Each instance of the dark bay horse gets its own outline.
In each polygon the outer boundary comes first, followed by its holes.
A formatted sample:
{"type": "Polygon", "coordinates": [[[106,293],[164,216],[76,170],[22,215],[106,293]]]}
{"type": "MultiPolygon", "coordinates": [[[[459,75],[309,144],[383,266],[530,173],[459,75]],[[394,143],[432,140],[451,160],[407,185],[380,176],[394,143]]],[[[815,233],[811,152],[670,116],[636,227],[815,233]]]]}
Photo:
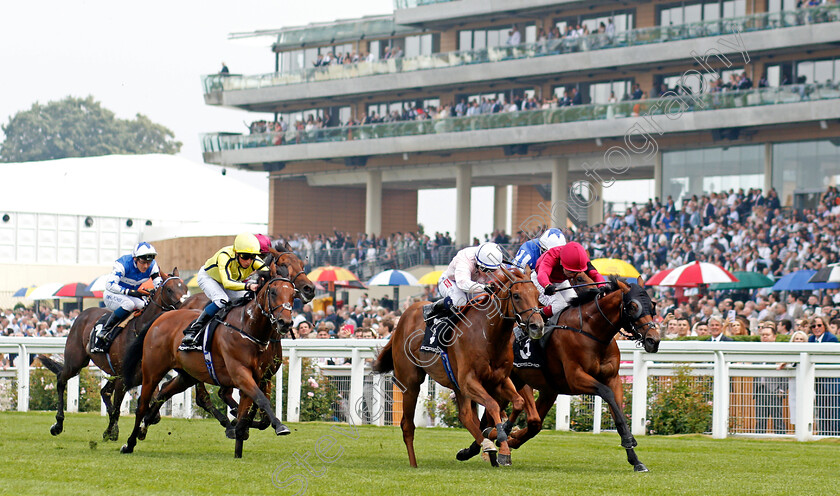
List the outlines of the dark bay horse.
{"type": "MultiPolygon", "coordinates": [[[[296,291],[289,279],[277,276],[276,267],[271,263],[269,280],[262,279],[260,287],[254,299],[245,305],[232,309],[216,330],[211,346],[214,369],[221,386],[238,388],[245,396],[240,400],[237,417],[235,457],[241,457],[243,442],[247,439],[249,423],[245,419],[253,402],[268,415],[277,435],[291,432],[274,414],[268,399],[258,386],[258,382],[264,374],[260,359],[272,338],[278,338],[288,331],[291,325],[291,310],[296,291]]],[[[179,310],[161,315],[127,352],[124,366],[128,377],[135,377],[131,372],[141,365],[143,386],[136,415],[134,428],[126,443],[121,449],[121,453],[132,453],[138,439],[144,439],[147,426],[152,424],[159,409],[168,398],[189,388],[198,382],[213,383],[202,353],[178,351],[185,328],[199,315],[197,310],[179,310]],[[166,383],[154,397],[155,387],[171,369],[179,373],[174,379],[166,383]]]]}
{"type": "MultiPolygon", "coordinates": [[[[541,420],[545,419],[558,394],[574,395],[583,394],[599,395],[608,404],[628,460],[636,471],[648,471],[647,467],[639,460],[634,450],[637,443],[629,428],[623,409],[623,387],[619,376],[620,354],[617,344],[613,337],[620,332],[630,339],[637,340],[649,354],[658,351],[660,337],[657,324],[653,323],[654,305],[643,286],[634,284],[628,285],[611,277],[610,285],[599,292],[581,294],[559,318],[556,327],[545,346],[545,367],[541,369],[523,368],[513,370],[511,377],[526,403],[534,403],[533,388],[541,392],[535,404],[541,420]]],[[[511,434],[508,442],[512,448],[517,448],[536,435],[541,427],[541,422],[511,434]]],[[[521,410],[514,405],[512,413],[504,427],[508,434],[521,410]]]]}
{"type": "MultiPolygon", "coordinates": [[[[514,359],[510,343],[515,322],[528,330],[530,335],[538,339],[543,334],[543,321],[539,312],[538,291],[530,278],[530,268],[524,272],[519,269],[508,270],[503,267],[493,273],[496,279],[492,293],[488,296],[477,298],[453,326],[454,336],[447,347],[454,383],[449,377],[442,359],[436,354],[420,350],[424,333],[423,305],[429,302],[414,303],[403,315],[389,341],[381,351],[373,366],[375,372],[384,373],[393,370],[395,379],[404,387],[401,427],[411,466],[417,467],[413,443],[415,427],[414,416],[419,389],[427,374],[437,382],[455,392],[461,421],[478,443],[495,450],[490,441],[485,441],[472,402],[483,405],[495,424],[501,426],[499,401],[511,402],[520,409],[525,406],[509,377],[514,359]]],[[[499,464],[510,465],[510,450],[504,441],[502,433],[499,464]]],[[[531,416],[537,420],[537,411],[531,407],[531,416]]]]}
{"type": "Polygon", "coordinates": [[[54,437],[63,431],[64,413],[64,394],[68,380],[76,376],[92,360],[96,366],[111,377],[101,391],[102,397],[109,415],[109,424],[103,434],[103,439],[117,441],[119,433],[118,423],[120,414],[120,407],[127,389],[122,375],[123,355],[142,329],[152,323],[161,313],[178,308],[188,292],[175,267],[171,275],[161,274],[163,281],[160,287],[153,291],[146,306],[140,315],[132,319],[120,333],[116,336],[107,353],[89,353],[88,346],[93,328],[101,316],[110,312],[103,308],[90,308],[83,311],[75,320],[70,330],[66,341],[63,364],[43,355],[38,357],[45,366],[57,375],[58,404],[55,424],[49,430],[54,437]]]}
{"type": "MultiPolygon", "coordinates": [[[[304,263],[287,244],[278,250],[270,249],[269,256],[266,261],[268,265],[274,263],[278,274],[291,280],[302,301],[309,302],[315,295],[315,285],[307,276],[304,270],[304,263]]],[[[279,340],[272,339],[261,358],[265,368],[265,373],[260,382],[260,386],[266,396],[270,397],[272,385],[272,379],[282,363],[282,348],[279,340]]],[[[228,437],[235,438],[233,426],[226,415],[215,408],[203,383],[197,383],[195,387],[196,393],[196,403],[206,411],[215,417],[226,430],[228,437]]],[[[203,292],[189,297],[180,308],[202,310],[210,301],[203,292]]],[[[232,396],[233,388],[223,387],[218,390],[218,396],[235,412],[239,406],[232,396]]],[[[257,427],[264,429],[270,425],[268,417],[263,415],[262,421],[257,427]]]]}

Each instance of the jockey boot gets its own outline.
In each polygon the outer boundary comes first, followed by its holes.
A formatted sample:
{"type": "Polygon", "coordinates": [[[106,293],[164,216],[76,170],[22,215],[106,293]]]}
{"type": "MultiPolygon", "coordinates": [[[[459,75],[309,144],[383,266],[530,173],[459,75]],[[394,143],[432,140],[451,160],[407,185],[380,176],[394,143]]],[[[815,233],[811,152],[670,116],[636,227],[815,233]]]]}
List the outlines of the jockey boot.
{"type": "Polygon", "coordinates": [[[185,336],[178,350],[187,351],[202,351],[201,334],[203,328],[212,318],[215,313],[209,313],[206,307],[205,309],[196,320],[192,322],[188,328],[184,330],[185,336]]]}
{"type": "Polygon", "coordinates": [[[98,331],[94,332],[93,339],[93,343],[91,346],[91,353],[105,353],[108,349],[114,337],[113,334],[114,327],[128,315],[127,311],[119,309],[111,314],[107,322],[98,331]]]}
{"type": "Polygon", "coordinates": [[[436,318],[446,316],[449,312],[451,305],[451,301],[448,297],[440,299],[433,303],[425,306],[423,310],[424,312],[423,318],[426,323],[429,324],[436,318]]]}

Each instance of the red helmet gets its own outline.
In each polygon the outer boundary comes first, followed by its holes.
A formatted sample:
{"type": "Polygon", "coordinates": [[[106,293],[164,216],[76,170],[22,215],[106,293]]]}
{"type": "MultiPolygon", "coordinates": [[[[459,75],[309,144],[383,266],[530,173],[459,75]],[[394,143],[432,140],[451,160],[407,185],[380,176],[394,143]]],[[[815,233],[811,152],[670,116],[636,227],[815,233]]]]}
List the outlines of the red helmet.
{"type": "Polygon", "coordinates": [[[255,236],[259,242],[259,246],[260,252],[264,254],[268,252],[271,245],[271,241],[269,237],[265,235],[261,234],[256,234],[255,236]]]}
{"type": "Polygon", "coordinates": [[[589,257],[583,246],[576,242],[570,242],[563,246],[561,254],[561,266],[567,270],[574,272],[583,272],[587,270],[589,261],[589,257]]]}

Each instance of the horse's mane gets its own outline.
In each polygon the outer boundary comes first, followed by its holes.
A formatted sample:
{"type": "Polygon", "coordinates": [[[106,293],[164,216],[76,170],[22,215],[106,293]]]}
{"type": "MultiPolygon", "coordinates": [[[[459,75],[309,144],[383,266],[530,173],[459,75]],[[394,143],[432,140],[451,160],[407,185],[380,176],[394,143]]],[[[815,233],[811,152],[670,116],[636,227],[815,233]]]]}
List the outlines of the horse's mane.
{"type": "Polygon", "coordinates": [[[610,293],[619,289],[618,280],[615,275],[609,277],[605,286],[599,288],[593,287],[581,293],[574,297],[568,302],[570,307],[577,307],[590,302],[600,295],[604,295],[610,293]]]}

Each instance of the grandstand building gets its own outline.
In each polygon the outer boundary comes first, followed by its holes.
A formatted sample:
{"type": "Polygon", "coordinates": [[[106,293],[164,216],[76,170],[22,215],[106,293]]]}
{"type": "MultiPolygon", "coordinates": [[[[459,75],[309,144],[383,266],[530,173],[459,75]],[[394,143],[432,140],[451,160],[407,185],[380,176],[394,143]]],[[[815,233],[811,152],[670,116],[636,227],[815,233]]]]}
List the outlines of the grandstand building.
{"type": "Polygon", "coordinates": [[[393,14],[238,35],[276,37],[272,46],[274,71],[266,74],[204,76],[205,103],[255,112],[256,120],[273,113],[276,129],[243,135],[218,133],[201,136],[206,163],[270,172],[269,232],[330,232],[335,225],[344,230],[381,234],[416,229],[418,189],[456,187],[456,238],[459,245],[469,241],[469,217],[492,212],[470,212],[470,187],[495,186],[494,226],[541,224],[594,224],[604,218],[603,190],[628,179],[653,179],[656,196],[679,201],[706,192],[742,188],[776,189],[783,207],[808,206],[840,173],[840,5],[828,4],[797,9],[795,0],[584,1],[580,0],[396,0],[393,14]],[[422,118],[359,124],[391,113],[422,118]],[[324,120],[326,128],[294,126],[310,116],[324,120]],[[359,62],[335,63],[346,54],[358,54],[359,62]],[[507,220],[508,191],[512,191],[512,218],[507,220]],[[457,116],[460,105],[475,108],[457,116]],[[434,115],[444,107],[446,116],[434,115]]]}

